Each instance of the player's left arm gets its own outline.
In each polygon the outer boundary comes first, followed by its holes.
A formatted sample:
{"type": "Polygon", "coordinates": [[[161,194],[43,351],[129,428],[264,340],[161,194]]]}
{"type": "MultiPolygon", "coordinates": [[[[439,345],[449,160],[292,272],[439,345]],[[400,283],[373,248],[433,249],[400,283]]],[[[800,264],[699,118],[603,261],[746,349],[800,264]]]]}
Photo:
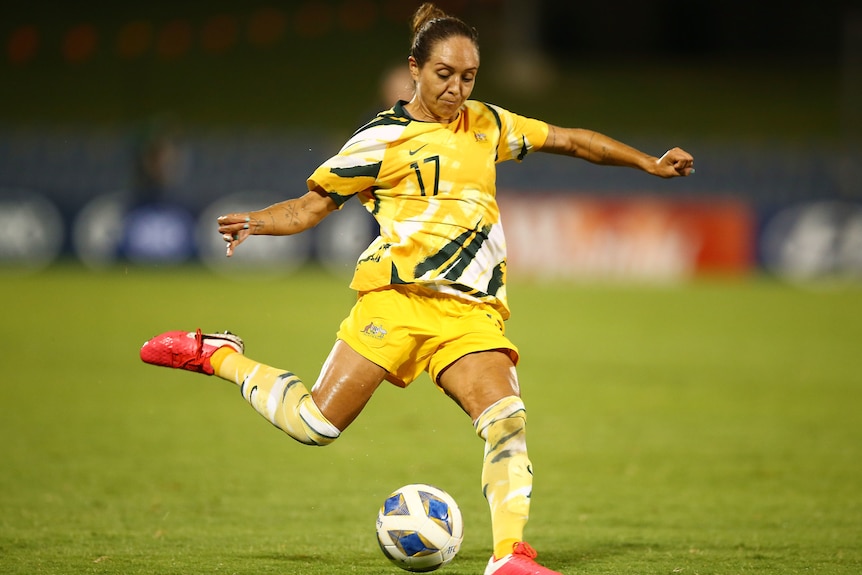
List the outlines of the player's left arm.
{"type": "Polygon", "coordinates": [[[586,160],[595,164],[636,168],[657,176],[667,178],[678,176],[688,176],[694,171],[692,155],[678,147],[672,148],[659,158],[652,156],[598,132],[575,128],[564,128],[548,125],[548,135],[546,141],[538,150],[545,152],[570,156],[586,160]]]}

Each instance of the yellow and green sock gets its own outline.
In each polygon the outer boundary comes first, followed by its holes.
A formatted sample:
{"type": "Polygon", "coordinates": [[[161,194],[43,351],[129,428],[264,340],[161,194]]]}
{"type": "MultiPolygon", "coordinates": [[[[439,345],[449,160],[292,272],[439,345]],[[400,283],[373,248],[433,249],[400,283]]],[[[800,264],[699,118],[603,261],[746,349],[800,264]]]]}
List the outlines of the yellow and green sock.
{"type": "Polygon", "coordinates": [[[486,409],[474,423],[477,433],[486,441],[482,474],[483,492],[490,507],[495,558],[500,558],[511,553],[515,544],[523,540],[523,533],[528,519],[533,477],[531,463],[527,455],[525,431],[526,413],[522,400],[516,396],[509,396],[498,401],[486,409]]]}
{"type": "Polygon", "coordinates": [[[299,442],[310,445],[323,446],[333,442],[340,435],[340,431],[322,414],[302,381],[291,372],[264,365],[230,349],[223,348],[216,351],[210,359],[216,375],[240,386],[241,393],[256,411],[277,427],[299,442]]]}

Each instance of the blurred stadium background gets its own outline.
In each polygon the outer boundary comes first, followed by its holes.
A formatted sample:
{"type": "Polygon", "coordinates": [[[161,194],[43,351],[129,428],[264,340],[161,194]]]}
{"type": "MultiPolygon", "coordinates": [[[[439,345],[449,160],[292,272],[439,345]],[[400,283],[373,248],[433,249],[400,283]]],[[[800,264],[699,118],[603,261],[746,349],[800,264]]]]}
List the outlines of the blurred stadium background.
{"type": "MultiPolygon", "coordinates": [[[[744,275],[764,270],[793,279],[862,278],[862,9],[852,2],[825,0],[816,6],[742,2],[622,1],[586,4],[547,0],[439,0],[440,6],[476,25],[481,34],[483,66],[474,97],[559,125],[594,128],[657,155],[676,144],[696,155],[696,176],[663,182],[632,171],[603,168],[535,154],[519,166],[501,165],[498,181],[513,261],[528,276],[677,279],[705,273],[744,275]]],[[[0,28],[0,268],[33,270],[69,258],[97,268],[123,261],[163,265],[201,260],[213,266],[224,265],[213,216],[233,208],[256,207],[302,193],[306,176],[357,127],[391,102],[380,101],[384,72],[404,62],[409,48],[409,18],[418,0],[338,0],[167,2],[3,2],[0,28]]],[[[283,272],[311,259],[346,269],[373,232],[372,221],[355,205],[307,237],[260,243],[240,253],[244,265],[283,272]]]]}

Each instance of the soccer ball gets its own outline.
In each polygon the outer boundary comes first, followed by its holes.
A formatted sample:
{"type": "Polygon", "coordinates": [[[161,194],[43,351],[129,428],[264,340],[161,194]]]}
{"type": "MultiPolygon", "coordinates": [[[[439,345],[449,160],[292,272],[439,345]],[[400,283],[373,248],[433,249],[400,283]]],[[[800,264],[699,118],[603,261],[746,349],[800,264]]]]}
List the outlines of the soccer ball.
{"type": "Polygon", "coordinates": [[[378,543],[385,556],[400,568],[414,572],[427,572],[436,570],[451,561],[459,550],[463,536],[463,524],[460,510],[454,499],[445,491],[426,484],[409,484],[398,489],[388,496],[379,510],[376,525],[378,543]]]}

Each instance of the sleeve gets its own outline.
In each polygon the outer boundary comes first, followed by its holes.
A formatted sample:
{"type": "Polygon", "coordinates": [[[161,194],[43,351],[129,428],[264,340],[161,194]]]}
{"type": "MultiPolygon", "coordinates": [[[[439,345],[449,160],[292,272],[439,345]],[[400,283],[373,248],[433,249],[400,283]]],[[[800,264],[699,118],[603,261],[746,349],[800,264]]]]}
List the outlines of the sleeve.
{"type": "Polygon", "coordinates": [[[496,106],[490,105],[498,119],[500,130],[500,138],[497,151],[497,163],[512,160],[520,162],[528,154],[541,148],[546,140],[550,129],[546,122],[518,115],[496,106]]]}
{"type": "Polygon", "coordinates": [[[378,177],[387,146],[387,142],[374,138],[373,134],[361,131],[352,137],[337,154],[320,165],[307,180],[307,186],[310,191],[321,190],[331,198],[339,208],[354,195],[374,187],[378,177]]]}

